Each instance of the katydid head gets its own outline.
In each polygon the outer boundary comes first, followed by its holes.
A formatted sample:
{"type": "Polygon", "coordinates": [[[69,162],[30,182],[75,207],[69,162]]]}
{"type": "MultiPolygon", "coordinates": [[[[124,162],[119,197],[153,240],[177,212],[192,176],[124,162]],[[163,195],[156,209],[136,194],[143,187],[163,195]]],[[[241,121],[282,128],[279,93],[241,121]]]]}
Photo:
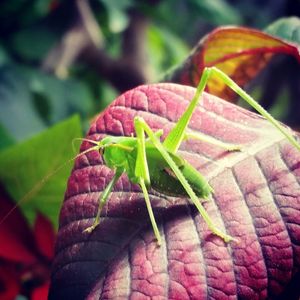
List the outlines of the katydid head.
{"type": "Polygon", "coordinates": [[[118,143],[120,138],[121,137],[117,137],[107,136],[102,139],[103,140],[97,141],[85,138],[78,138],[73,141],[78,140],[87,142],[92,144],[95,145],[91,147],[77,155],[75,158],[92,151],[97,151],[102,155],[104,154],[104,150],[105,148],[114,147],[125,148],[127,147],[123,147],[122,144],[118,143]]]}
{"type": "Polygon", "coordinates": [[[135,149],[134,147],[135,137],[120,137],[108,136],[104,138],[99,142],[99,146],[98,152],[102,155],[106,165],[111,168],[126,168],[128,163],[127,156],[129,152],[131,152],[135,149]]]}
{"type": "Polygon", "coordinates": [[[127,137],[119,136],[121,137],[113,136],[107,136],[102,139],[103,140],[98,141],[90,140],[92,139],[80,138],[79,140],[88,142],[94,145],[86,150],[77,155],[75,158],[92,151],[98,151],[104,158],[106,161],[105,157],[105,153],[113,151],[115,153],[111,153],[107,156],[114,158],[112,157],[117,157],[121,155],[122,152],[130,152],[134,150],[134,147],[132,147],[133,142],[134,144],[135,138],[133,137],[127,137]]]}

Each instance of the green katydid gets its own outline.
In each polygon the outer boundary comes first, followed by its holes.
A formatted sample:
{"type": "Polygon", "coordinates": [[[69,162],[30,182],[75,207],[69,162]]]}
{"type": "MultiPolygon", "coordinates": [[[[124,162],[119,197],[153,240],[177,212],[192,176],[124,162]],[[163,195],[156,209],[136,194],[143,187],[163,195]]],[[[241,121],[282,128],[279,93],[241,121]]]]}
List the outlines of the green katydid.
{"type": "MultiPolygon", "coordinates": [[[[116,171],[112,179],[100,195],[97,214],[92,225],[83,231],[91,233],[99,224],[101,211],[108,199],[114,185],[123,173],[126,173],[131,182],[139,185],[142,190],[153,230],[159,246],[161,243],[161,238],[158,227],[156,223],[149,198],[148,189],[152,188],[166,194],[174,194],[178,196],[187,196],[196,207],[212,232],[227,242],[234,240],[231,236],[216,227],[201,203],[201,199],[207,199],[213,192],[212,188],[204,177],[191,165],[176,153],[183,140],[191,138],[205,140],[201,134],[189,132],[187,127],[194,111],[198,104],[207,82],[212,75],[218,76],[227,85],[239,95],[269,121],[300,151],[300,146],[289,131],[277,121],[266,111],[249,95],[224,73],[215,67],[205,68],[195,94],[189,105],[175,126],[169,133],[163,142],[159,141],[163,131],[161,130],[154,132],[141,117],[134,117],[135,137],[124,137],[106,136],[99,142],[89,141],[96,145],[88,150],[98,150],[103,156],[104,161],[107,166],[116,171]]],[[[214,143],[229,150],[238,150],[238,146],[224,144],[210,139],[206,139],[207,142],[214,143]]]]}

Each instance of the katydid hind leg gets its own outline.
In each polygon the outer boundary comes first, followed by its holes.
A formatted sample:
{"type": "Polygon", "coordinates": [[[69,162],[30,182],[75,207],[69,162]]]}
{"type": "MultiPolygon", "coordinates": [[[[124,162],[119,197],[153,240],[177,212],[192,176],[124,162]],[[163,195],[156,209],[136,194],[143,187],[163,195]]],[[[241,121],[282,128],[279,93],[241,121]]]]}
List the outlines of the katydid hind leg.
{"type": "Polygon", "coordinates": [[[165,139],[163,145],[168,152],[175,153],[178,149],[185,136],[185,132],[187,128],[192,115],[196,108],[201,97],[201,95],[206,85],[211,73],[211,69],[206,68],[203,72],[200,82],[196,90],[195,94],[188,107],[178,121],[173,129],[169,133],[165,139]]]}
{"type": "Polygon", "coordinates": [[[135,125],[138,127],[142,127],[154,145],[168,164],[176,176],[183,186],[194,205],[196,206],[199,212],[205,221],[209,229],[215,234],[220,237],[226,242],[234,240],[231,236],[225,233],[216,226],[200,202],[198,198],[186,179],[180,170],[174,162],[168,152],[165,148],[163,144],[156,138],[153,132],[146,122],[141,118],[135,117],[135,125]]]}
{"type": "Polygon", "coordinates": [[[120,177],[122,175],[123,171],[122,169],[117,169],[112,179],[101,194],[98,201],[98,208],[96,216],[92,225],[84,230],[83,232],[91,233],[99,224],[100,222],[100,215],[103,208],[107,201],[107,200],[111,193],[113,187],[120,177]]]}
{"type": "Polygon", "coordinates": [[[208,143],[209,143],[212,145],[214,145],[224,149],[226,151],[232,152],[237,151],[241,151],[242,149],[242,145],[235,144],[223,142],[212,137],[204,134],[200,132],[198,132],[190,131],[190,130],[185,133],[184,140],[194,139],[208,143]]]}
{"type": "Polygon", "coordinates": [[[139,184],[142,189],[148,212],[153,230],[155,236],[157,240],[158,245],[160,246],[161,244],[161,236],[156,222],[154,214],[152,208],[149,196],[144,180],[141,178],[140,177],[139,184]]]}
{"type": "MultiPolygon", "coordinates": [[[[234,91],[244,100],[250,105],[259,113],[263,116],[277,128],[288,140],[288,141],[300,151],[300,145],[291,133],[287,128],[283,126],[275,119],[257,102],[247,93],[240,87],[228,76],[222,71],[215,67],[208,67],[204,69],[200,82],[196,90],[195,94],[188,107],[179,120],[175,126],[170,132],[163,143],[166,149],[170,152],[175,153],[178,149],[181,143],[184,139],[186,130],[193,113],[199,101],[207,83],[211,76],[213,75],[217,76],[222,79],[224,83],[234,91]]],[[[239,150],[239,145],[230,145],[228,151],[235,151],[239,150]]],[[[223,146],[218,142],[216,143],[221,146],[223,146]]]]}
{"type": "Polygon", "coordinates": [[[223,82],[235,92],[252,107],[259,113],[264,117],[275,127],[283,134],[292,145],[300,151],[300,145],[289,130],[278,122],[277,120],[273,118],[271,114],[270,114],[257,102],[245,91],[240,87],[227,75],[216,67],[212,67],[208,69],[212,70],[211,71],[209,75],[209,78],[212,74],[213,75],[217,76],[223,80],[223,82]]]}

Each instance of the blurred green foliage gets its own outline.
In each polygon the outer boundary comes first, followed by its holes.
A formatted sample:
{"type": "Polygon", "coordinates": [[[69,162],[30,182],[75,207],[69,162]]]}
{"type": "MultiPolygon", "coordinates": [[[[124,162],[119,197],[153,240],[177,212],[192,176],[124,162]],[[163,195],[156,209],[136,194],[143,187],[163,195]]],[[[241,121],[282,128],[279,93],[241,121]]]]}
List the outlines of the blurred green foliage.
{"type": "Polygon", "coordinates": [[[296,17],[292,17],[288,18],[282,18],[274,22],[265,28],[265,32],[279,37],[294,43],[300,44],[300,19],[296,17]]]}

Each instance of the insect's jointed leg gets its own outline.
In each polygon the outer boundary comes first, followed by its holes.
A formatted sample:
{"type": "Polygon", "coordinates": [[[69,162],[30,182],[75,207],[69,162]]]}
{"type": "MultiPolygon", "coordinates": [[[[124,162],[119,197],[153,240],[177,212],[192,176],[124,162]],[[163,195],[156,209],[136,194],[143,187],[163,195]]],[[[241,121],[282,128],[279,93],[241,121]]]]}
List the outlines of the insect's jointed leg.
{"type": "Polygon", "coordinates": [[[145,142],[145,134],[143,128],[136,122],[137,118],[135,118],[134,123],[137,139],[137,158],[136,162],[135,175],[138,179],[139,184],[142,189],[146,204],[152,227],[156,238],[159,245],[161,245],[161,238],[157,224],[155,220],[148,193],[146,185],[150,186],[150,179],[149,172],[146,155],[145,142]]]}
{"type": "Polygon", "coordinates": [[[223,72],[217,68],[213,67],[208,69],[212,70],[211,71],[210,76],[214,74],[221,78],[227,86],[228,86],[234,91],[243,99],[270,122],[287,138],[292,145],[294,145],[300,152],[300,145],[295,139],[290,132],[275,119],[257,102],[247,93],[240,87],[228,76],[223,72]]]}
{"type": "Polygon", "coordinates": [[[227,151],[240,151],[242,147],[239,145],[227,143],[225,143],[210,136],[203,134],[200,132],[187,131],[184,136],[184,140],[192,139],[196,139],[201,141],[206,142],[211,144],[222,148],[227,151]]]}
{"type": "Polygon", "coordinates": [[[142,189],[146,204],[146,205],[150,219],[155,236],[157,240],[158,245],[160,246],[161,244],[161,238],[159,230],[157,225],[156,222],[151,205],[151,204],[146,186],[143,179],[141,178],[140,177],[139,184],[142,189]]]}
{"type": "Polygon", "coordinates": [[[206,69],[203,73],[199,84],[196,90],[196,92],[188,107],[179,120],[175,126],[170,132],[164,141],[163,145],[167,151],[172,153],[176,153],[181,143],[185,136],[185,132],[187,128],[188,124],[197,105],[200,99],[202,93],[206,85],[211,73],[211,69],[206,69]]]}
{"type": "Polygon", "coordinates": [[[142,178],[145,184],[148,186],[150,185],[150,178],[147,160],[146,154],[145,139],[145,135],[143,130],[140,126],[136,126],[135,119],[134,121],[134,125],[136,133],[137,141],[137,156],[135,170],[135,176],[138,178],[142,178]]]}
{"type": "Polygon", "coordinates": [[[84,230],[83,232],[87,232],[90,233],[99,225],[100,221],[100,216],[102,209],[107,201],[113,187],[120,177],[122,175],[123,171],[122,169],[117,169],[112,179],[101,194],[98,201],[99,201],[98,209],[97,214],[92,225],[84,230]]]}
{"type": "Polygon", "coordinates": [[[136,117],[135,120],[135,126],[140,127],[144,130],[154,145],[168,164],[176,176],[183,186],[190,198],[193,203],[197,208],[199,212],[212,232],[222,238],[226,243],[234,239],[231,236],[226,234],[216,227],[204,208],[201,204],[198,198],[194,192],[186,179],[175,163],[162,143],[158,140],[153,132],[146,122],[142,118],[136,117]]]}
{"type": "MultiPolygon", "coordinates": [[[[187,109],[178,121],[174,128],[170,132],[166,138],[163,144],[168,151],[175,153],[178,149],[182,141],[186,136],[186,131],[188,124],[195,109],[197,105],[200,100],[202,92],[203,92],[208,81],[212,75],[218,76],[220,78],[224,81],[224,83],[234,91],[258,112],[274,125],[289,141],[293,145],[300,151],[300,145],[295,139],[289,131],[276,120],[258,103],[248,94],[240,87],[228,76],[216,67],[209,67],[204,69],[200,82],[196,90],[196,92],[187,109]]],[[[239,146],[232,145],[234,150],[239,150],[239,146]]],[[[221,144],[217,142],[217,145],[222,146],[221,144]]],[[[226,143],[223,147],[227,148],[226,143]]],[[[213,140],[210,142],[214,144],[213,140]]],[[[194,136],[193,139],[198,137],[194,136]]]]}

